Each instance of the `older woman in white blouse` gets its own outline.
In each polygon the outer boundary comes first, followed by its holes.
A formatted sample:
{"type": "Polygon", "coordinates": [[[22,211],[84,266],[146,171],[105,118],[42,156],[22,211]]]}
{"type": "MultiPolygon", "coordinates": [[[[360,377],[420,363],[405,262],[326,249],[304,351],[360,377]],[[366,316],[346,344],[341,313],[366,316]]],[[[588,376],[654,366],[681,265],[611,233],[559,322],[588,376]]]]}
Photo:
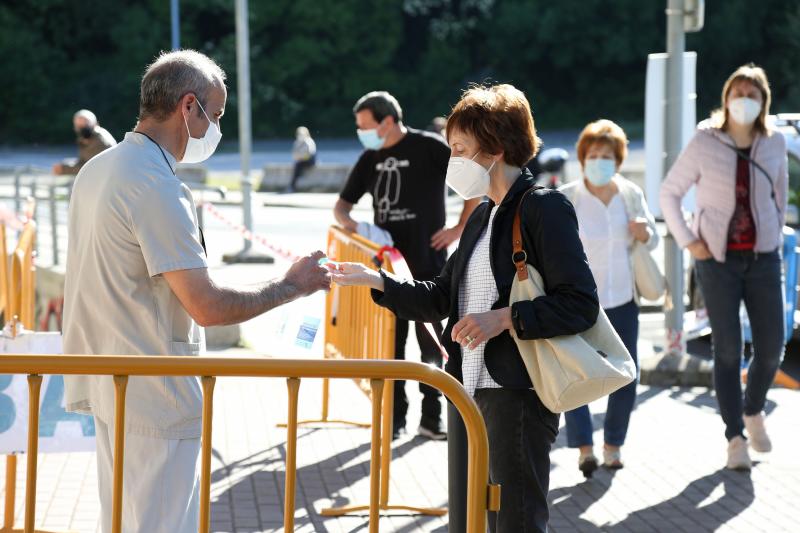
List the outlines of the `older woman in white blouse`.
{"type": "MultiPolygon", "coordinates": [[[[638,297],[634,280],[630,251],[635,240],[645,243],[650,251],[657,246],[658,238],[653,217],[649,211],[640,188],[620,175],[618,171],[627,154],[627,139],[623,130],[610,120],[598,120],[587,125],[581,134],[577,144],[577,153],[583,172],[583,179],[569,183],[561,189],[575,206],[579,227],[579,234],[597,285],[600,304],[638,366],[637,350],[638,330],[638,297]]],[[[621,447],[624,443],[632,410],[636,400],[636,381],[609,396],[604,425],[603,465],[612,469],[622,468],[621,447]]],[[[598,468],[598,461],[593,452],[593,427],[591,414],[588,405],[565,413],[568,446],[580,449],[579,468],[587,478],[598,468]]]]}

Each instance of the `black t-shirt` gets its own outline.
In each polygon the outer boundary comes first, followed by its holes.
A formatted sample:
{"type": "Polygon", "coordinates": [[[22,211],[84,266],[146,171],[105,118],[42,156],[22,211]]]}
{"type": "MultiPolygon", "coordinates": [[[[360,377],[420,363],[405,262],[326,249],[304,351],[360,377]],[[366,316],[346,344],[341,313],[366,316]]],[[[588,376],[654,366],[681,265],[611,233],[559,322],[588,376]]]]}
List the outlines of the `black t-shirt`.
{"type": "Polygon", "coordinates": [[[446,251],[435,251],[430,244],[431,236],[445,225],[445,177],[451,150],[440,136],[409,128],[406,135],[394,147],[378,150],[365,150],[353,168],[340,195],[343,200],[355,204],[366,192],[373,196],[374,223],[390,233],[396,246],[404,256],[413,275],[429,277],[439,273],[446,260],[446,251]]]}

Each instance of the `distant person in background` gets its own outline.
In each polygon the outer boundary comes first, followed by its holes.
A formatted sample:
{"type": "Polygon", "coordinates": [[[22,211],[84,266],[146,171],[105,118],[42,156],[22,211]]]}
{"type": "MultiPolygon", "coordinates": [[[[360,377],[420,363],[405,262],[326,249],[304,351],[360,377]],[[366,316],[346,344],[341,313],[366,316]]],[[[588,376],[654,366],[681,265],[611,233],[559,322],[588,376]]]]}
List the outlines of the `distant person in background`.
{"type": "Polygon", "coordinates": [[[781,249],[787,204],[788,172],[786,141],[767,121],[771,99],[769,83],[763,69],[750,64],[739,68],[727,79],[722,91],[722,106],[698,126],[697,131],[667,174],[660,191],[660,202],[665,221],[677,244],[692,254],[705,301],[711,328],[714,365],[714,386],[728,444],[727,469],[749,470],[752,466],[747,443],[757,452],[769,452],[772,446],[765,428],[763,411],[767,394],[783,358],[785,337],[781,249]],[[742,300],[747,310],[752,332],[752,356],[744,395],[741,384],[741,365],[743,354],[743,337],[739,311],[742,300]],[[687,225],[681,209],[681,200],[693,185],[696,191],[696,210],[692,226],[687,225]]]}
{"type": "MultiPolygon", "coordinates": [[[[576,150],[584,177],[559,188],[573,204],[578,219],[579,235],[595,280],[600,304],[638,367],[637,346],[639,327],[639,297],[636,290],[631,252],[636,241],[643,242],[650,251],[657,246],[659,238],[653,217],[649,210],[642,191],[637,185],[620,175],[619,170],[627,155],[628,138],[620,126],[609,120],[598,120],[587,125],[578,139],[576,150]]],[[[635,381],[609,395],[604,423],[603,466],[610,469],[622,469],[621,448],[625,441],[632,410],[635,404],[637,382],[635,381]]],[[[593,420],[588,404],[565,413],[568,447],[579,448],[578,467],[588,479],[598,467],[598,461],[593,452],[593,420]]]]}
{"type": "Polygon", "coordinates": [[[77,137],[76,142],[78,146],[78,157],[77,162],[64,161],[53,165],[52,171],[54,175],[76,175],[86,162],[96,155],[117,144],[112,135],[98,124],[95,114],[87,109],[81,109],[73,115],[73,126],[77,137]]]}
{"type": "Polygon", "coordinates": [[[294,166],[291,184],[287,187],[286,192],[290,193],[295,192],[298,180],[309,170],[315,166],[317,149],[315,142],[312,138],[308,129],[303,126],[299,126],[296,131],[296,138],[293,145],[292,152],[292,157],[294,162],[294,166]]]}
{"type": "Polygon", "coordinates": [[[439,134],[446,139],[446,133],[447,119],[442,116],[434,117],[430,125],[428,126],[427,131],[439,134]]]}

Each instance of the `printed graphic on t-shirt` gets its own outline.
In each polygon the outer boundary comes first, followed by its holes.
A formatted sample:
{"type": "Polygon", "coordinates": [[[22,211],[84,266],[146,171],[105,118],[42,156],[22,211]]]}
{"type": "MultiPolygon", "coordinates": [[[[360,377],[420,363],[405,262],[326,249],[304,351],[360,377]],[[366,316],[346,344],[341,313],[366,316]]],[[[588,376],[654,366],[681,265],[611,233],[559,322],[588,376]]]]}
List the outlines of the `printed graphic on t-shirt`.
{"type": "Polygon", "coordinates": [[[376,163],[375,168],[377,177],[373,194],[375,205],[375,220],[380,224],[392,222],[411,220],[416,218],[416,214],[407,209],[393,209],[399,201],[402,187],[402,174],[400,169],[410,167],[409,160],[399,160],[394,157],[388,157],[382,162],[376,163]]]}

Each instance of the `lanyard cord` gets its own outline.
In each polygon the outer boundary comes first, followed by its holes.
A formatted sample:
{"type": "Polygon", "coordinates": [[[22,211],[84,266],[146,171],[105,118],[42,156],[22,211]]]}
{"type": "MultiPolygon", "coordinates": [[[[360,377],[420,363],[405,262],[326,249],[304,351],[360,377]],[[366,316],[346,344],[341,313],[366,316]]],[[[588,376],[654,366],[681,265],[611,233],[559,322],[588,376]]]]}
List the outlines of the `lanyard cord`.
{"type": "Polygon", "coordinates": [[[170,169],[174,176],[176,174],[175,169],[173,169],[162,147],[150,136],[143,132],[134,130],[134,133],[138,133],[144,136],[154,144],[159,150],[167,165],[170,169]]]}

